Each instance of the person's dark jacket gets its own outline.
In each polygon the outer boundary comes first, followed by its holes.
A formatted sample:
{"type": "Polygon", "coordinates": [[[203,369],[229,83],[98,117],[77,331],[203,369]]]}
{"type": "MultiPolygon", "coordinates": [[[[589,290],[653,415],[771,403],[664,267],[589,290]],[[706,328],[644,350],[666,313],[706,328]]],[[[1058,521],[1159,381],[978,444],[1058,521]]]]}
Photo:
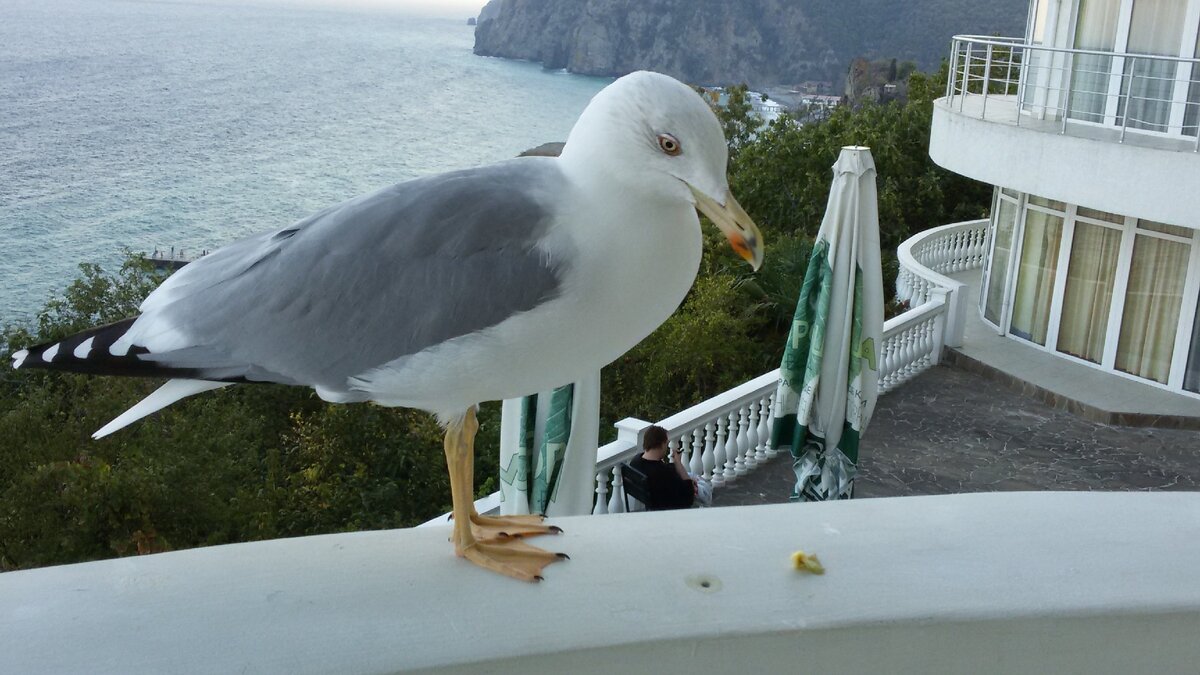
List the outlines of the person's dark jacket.
{"type": "Polygon", "coordinates": [[[688,508],[692,506],[695,496],[695,489],[692,481],[681,479],[674,467],[667,463],[650,461],[639,455],[630,460],[630,465],[646,474],[651,503],[646,505],[649,511],[688,508]]]}

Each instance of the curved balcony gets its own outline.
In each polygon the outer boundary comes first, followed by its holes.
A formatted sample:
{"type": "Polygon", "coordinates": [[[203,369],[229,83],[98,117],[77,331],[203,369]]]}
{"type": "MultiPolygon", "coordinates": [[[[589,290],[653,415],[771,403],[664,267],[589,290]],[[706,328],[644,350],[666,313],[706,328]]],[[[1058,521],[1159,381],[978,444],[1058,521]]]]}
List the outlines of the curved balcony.
{"type": "Polygon", "coordinates": [[[1200,60],[1026,45],[1021,39],[959,36],[954,39],[946,96],[935,102],[929,153],[937,164],[971,178],[1033,194],[1113,212],[1180,224],[1193,223],[1200,201],[1193,186],[1200,171],[1200,60]]]}

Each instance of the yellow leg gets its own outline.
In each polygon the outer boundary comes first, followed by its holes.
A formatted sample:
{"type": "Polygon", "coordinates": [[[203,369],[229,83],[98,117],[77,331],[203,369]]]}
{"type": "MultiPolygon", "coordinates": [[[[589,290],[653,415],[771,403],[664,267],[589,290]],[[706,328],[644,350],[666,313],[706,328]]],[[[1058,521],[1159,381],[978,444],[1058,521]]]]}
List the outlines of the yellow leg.
{"type": "Polygon", "coordinates": [[[551,525],[545,525],[543,515],[484,516],[473,511],[471,519],[473,532],[479,541],[492,541],[510,538],[520,538],[548,534],[557,534],[562,532],[561,528],[551,525]]]}
{"type": "MultiPolygon", "coordinates": [[[[484,518],[475,513],[473,501],[473,443],[479,425],[472,406],[460,422],[452,424],[447,428],[444,445],[451,483],[454,522],[452,538],[457,555],[487,569],[516,578],[529,581],[541,580],[541,571],[546,565],[566,558],[565,554],[548,552],[520,541],[517,537],[525,532],[508,532],[509,536],[485,541],[478,538],[474,530],[481,527],[485,530],[497,526],[494,522],[475,525],[474,521],[484,518]]],[[[516,523],[506,522],[501,527],[517,530],[516,523]]]]}

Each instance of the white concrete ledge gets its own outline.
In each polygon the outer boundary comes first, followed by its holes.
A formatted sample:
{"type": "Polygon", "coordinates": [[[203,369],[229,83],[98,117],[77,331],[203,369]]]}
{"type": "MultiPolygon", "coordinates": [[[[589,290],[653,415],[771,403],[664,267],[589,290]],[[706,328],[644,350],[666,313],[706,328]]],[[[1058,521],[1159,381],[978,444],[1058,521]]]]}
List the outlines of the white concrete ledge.
{"type": "Polygon", "coordinates": [[[950,673],[971,672],[1194,672],[1200,654],[1200,493],[997,493],[566,518],[555,520],[567,533],[534,540],[574,558],[547,568],[545,583],[532,585],[497,577],[453,557],[444,527],[334,535],[227,546],[0,574],[0,673],[391,673],[423,668],[475,672],[877,672],[950,673]],[[819,554],[828,571],[823,577],[792,571],[788,557],[797,547],[819,554]]]}

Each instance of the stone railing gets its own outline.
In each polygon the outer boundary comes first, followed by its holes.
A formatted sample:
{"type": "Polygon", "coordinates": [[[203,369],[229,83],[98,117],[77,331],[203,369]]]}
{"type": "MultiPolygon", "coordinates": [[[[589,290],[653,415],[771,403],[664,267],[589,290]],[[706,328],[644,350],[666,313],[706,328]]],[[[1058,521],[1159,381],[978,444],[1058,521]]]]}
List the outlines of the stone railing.
{"type": "Polygon", "coordinates": [[[879,376],[879,395],[884,394],[938,363],[945,336],[950,304],[949,294],[941,288],[933,290],[929,301],[885,322],[880,353],[879,376]]]}
{"type": "Polygon", "coordinates": [[[1080,49],[1069,49],[1027,44],[1023,38],[962,35],[954,37],[945,102],[957,113],[1000,123],[1035,128],[1062,134],[1096,138],[1096,130],[1106,130],[1113,141],[1158,144],[1162,137],[1173,139],[1192,152],[1200,151],[1200,137],[1197,133],[1200,106],[1200,59],[1080,49]]]}
{"type": "Polygon", "coordinates": [[[947,330],[944,340],[947,346],[961,346],[969,300],[965,284],[945,276],[982,267],[986,256],[986,235],[988,220],[980,219],[941,226],[921,232],[908,239],[898,248],[899,270],[896,282],[896,298],[915,308],[928,302],[933,298],[935,289],[945,290],[948,305],[947,330]]]}

